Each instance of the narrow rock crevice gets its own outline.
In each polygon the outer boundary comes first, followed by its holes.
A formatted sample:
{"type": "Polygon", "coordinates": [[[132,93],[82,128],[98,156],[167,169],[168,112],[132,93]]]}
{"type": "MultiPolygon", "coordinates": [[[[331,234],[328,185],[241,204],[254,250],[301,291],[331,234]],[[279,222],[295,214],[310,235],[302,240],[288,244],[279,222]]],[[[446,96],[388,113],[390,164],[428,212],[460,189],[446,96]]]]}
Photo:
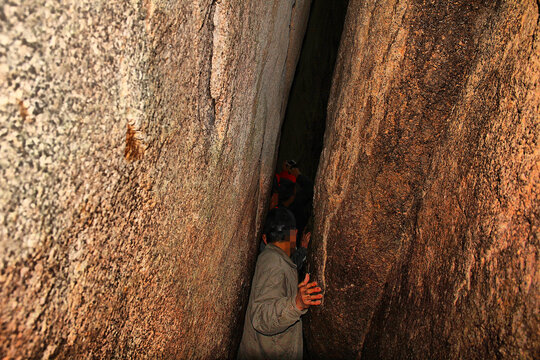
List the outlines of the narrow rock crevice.
{"type": "Polygon", "coordinates": [[[225,0],[171,1],[80,0],[76,2],[11,0],[0,6],[0,284],[0,358],[107,358],[222,359],[236,356],[261,231],[274,172],[287,158],[296,160],[302,173],[315,181],[313,233],[308,258],[309,273],[324,286],[324,305],[310,308],[303,320],[307,358],[445,358],[537,359],[540,346],[538,327],[539,160],[540,1],[300,0],[235,1],[225,0]]]}
{"type": "Polygon", "coordinates": [[[310,178],[314,179],[323,145],[323,140],[326,123],[326,111],[332,78],[348,3],[348,0],[331,1],[313,0],[311,6],[310,15],[302,48],[288,100],[283,123],[281,130],[277,164],[278,169],[284,160],[293,159],[297,161],[302,172],[310,178]]]}

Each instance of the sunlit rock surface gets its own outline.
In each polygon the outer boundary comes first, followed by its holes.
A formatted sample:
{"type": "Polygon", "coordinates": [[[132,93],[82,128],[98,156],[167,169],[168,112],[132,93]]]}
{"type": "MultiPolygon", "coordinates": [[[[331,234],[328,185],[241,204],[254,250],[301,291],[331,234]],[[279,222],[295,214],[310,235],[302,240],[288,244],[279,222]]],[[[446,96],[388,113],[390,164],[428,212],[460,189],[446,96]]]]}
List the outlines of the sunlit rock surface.
{"type": "Polygon", "coordinates": [[[539,10],[537,1],[350,1],[328,109],[328,124],[316,186],[312,273],[326,288],[324,306],[312,311],[306,331],[310,354],[316,358],[411,359],[538,358],[540,352],[538,268],[540,193],[539,170],[540,56],[539,10]]]}
{"type": "Polygon", "coordinates": [[[271,178],[279,128],[305,28],[310,1],[302,1],[45,1],[2,1],[0,11],[0,358],[226,358],[234,355],[255,254],[255,239],[271,178]]]}

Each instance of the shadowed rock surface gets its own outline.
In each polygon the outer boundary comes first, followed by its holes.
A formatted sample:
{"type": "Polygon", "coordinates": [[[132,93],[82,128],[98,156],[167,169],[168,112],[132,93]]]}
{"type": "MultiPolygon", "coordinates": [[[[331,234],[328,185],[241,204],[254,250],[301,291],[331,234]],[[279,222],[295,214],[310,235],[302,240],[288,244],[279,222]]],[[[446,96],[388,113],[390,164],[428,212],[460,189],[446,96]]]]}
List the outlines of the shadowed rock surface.
{"type": "Polygon", "coordinates": [[[495,358],[539,358],[540,352],[538,269],[540,190],[539,174],[540,94],[539,4],[535,1],[359,1],[350,1],[331,92],[324,147],[316,182],[313,273],[326,289],[324,306],[311,313],[307,329],[308,347],[313,358],[369,359],[412,358],[426,359],[495,358]]]}
{"type": "Polygon", "coordinates": [[[326,116],[326,110],[333,72],[347,8],[348,0],[313,0],[305,37],[290,93],[281,131],[277,165],[280,173],[283,161],[290,159],[296,160],[302,173],[312,179],[315,177],[322,148],[326,116]]]}
{"type": "Polygon", "coordinates": [[[76,1],[10,1],[0,4],[0,358],[225,358],[234,356],[256,249],[255,239],[271,180],[279,128],[305,28],[310,1],[76,1]]]}

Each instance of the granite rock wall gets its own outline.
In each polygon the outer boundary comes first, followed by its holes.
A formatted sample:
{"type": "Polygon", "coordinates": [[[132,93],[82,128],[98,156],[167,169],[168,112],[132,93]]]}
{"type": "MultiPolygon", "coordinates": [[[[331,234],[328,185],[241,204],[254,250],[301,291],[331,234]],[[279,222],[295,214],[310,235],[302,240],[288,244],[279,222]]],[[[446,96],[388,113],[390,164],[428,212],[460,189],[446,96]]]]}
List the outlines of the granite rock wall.
{"type": "Polygon", "coordinates": [[[540,119],[540,51],[539,2],[535,1],[350,1],[331,91],[324,147],[316,180],[312,272],[326,290],[324,306],[312,310],[306,327],[310,355],[323,359],[387,359],[538,358],[540,354],[540,302],[538,269],[540,193],[540,119]]]}
{"type": "Polygon", "coordinates": [[[0,4],[0,358],[231,358],[235,352],[256,249],[255,238],[260,225],[275,160],[277,137],[309,12],[310,1],[178,0],[91,1],[17,0],[0,4]]]}

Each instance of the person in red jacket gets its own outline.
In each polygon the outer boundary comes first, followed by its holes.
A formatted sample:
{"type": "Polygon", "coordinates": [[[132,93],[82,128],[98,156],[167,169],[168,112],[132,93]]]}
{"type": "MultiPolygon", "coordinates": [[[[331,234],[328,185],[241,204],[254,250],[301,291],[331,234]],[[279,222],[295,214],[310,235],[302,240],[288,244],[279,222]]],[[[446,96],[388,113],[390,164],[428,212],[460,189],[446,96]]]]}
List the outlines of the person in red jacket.
{"type": "Polygon", "coordinates": [[[297,171],[298,169],[297,163],[293,160],[285,160],[282,166],[282,172],[281,172],[275,176],[278,178],[278,181],[283,178],[287,179],[293,182],[296,182],[295,168],[297,171]]]}
{"type": "Polygon", "coordinates": [[[292,182],[292,183],[296,183],[296,177],[299,172],[297,164],[294,160],[285,160],[282,165],[282,170],[280,173],[276,174],[273,180],[272,191],[272,195],[270,205],[270,209],[275,208],[279,203],[279,187],[282,179],[285,179],[292,182]]]}

